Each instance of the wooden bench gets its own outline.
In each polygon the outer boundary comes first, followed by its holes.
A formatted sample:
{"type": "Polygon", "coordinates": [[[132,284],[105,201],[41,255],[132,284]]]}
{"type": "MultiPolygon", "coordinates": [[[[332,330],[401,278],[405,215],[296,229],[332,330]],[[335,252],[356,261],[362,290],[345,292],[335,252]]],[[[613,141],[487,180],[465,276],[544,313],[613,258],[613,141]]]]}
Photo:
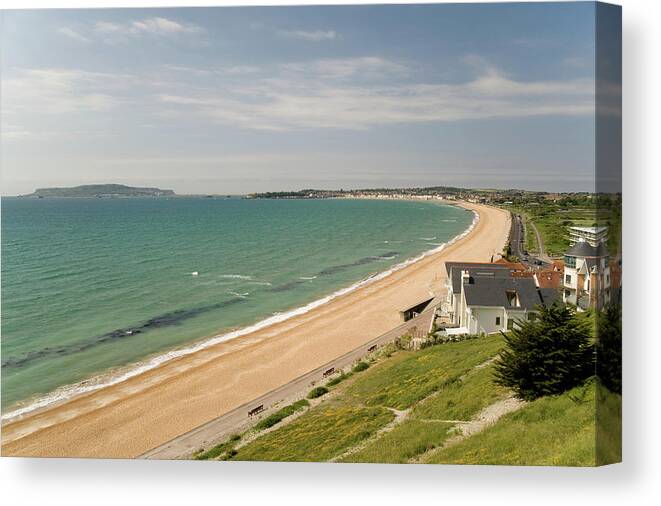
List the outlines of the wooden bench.
{"type": "Polygon", "coordinates": [[[263,411],[264,409],[264,405],[260,405],[248,411],[248,416],[252,416],[251,417],[263,411]]]}
{"type": "Polygon", "coordinates": [[[335,368],[333,367],[331,367],[323,373],[323,377],[327,377],[335,373],[335,368]]]}

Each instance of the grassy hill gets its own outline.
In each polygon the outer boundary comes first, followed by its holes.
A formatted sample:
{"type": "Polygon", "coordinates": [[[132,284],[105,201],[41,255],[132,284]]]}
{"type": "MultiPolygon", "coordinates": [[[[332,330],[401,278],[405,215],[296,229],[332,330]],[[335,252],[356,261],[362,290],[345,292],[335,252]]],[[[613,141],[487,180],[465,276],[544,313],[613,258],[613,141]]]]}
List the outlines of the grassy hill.
{"type": "Polygon", "coordinates": [[[171,196],[175,195],[174,190],[166,190],[155,188],[132,187],[119,184],[95,184],[93,185],[83,185],[74,187],[44,188],[37,189],[33,194],[27,195],[29,197],[55,197],[78,198],[101,197],[146,197],[171,196]]]}
{"type": "MultiPolygon", "coordinates": [[[[370,368],[338,377],[326,386],[331,391],[300,409],[283,409],[284,416],[278,416],[278,423],[265,430],[251,430],[197,455],[197,458],[214,458],[238,460],[366,462],[395,463],[416,462],[591,466],[595,464],[595,386],[592,382],[559,396],[543,398],[528,404],[517,403],[506,389],[492,382],[493,361],[504,344],[501,336],[490,336],[460,342],[435,346],[421,351],[403,351],[390,347],[369,358],[370,368]],[[463,435],[464,422],[479,420],[486,407],[491,408],[513,403],[516,409],[470,437],[463,435]]],[[[614,413],[620,401],[606,391],[601,394],[609,396],[614,413]]],[[[618,430],[619,415],[608,419],[613,430],[618,430]]],[[[614,456],[620,449],[612,448],[608,450],[614,456]]]]}

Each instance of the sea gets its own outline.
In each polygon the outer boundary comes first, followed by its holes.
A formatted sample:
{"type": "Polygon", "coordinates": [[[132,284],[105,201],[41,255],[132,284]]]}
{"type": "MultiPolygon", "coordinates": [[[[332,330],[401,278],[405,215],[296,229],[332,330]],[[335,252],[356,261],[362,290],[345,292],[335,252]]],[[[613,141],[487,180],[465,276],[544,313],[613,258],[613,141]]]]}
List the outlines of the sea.
{"type": "Polygon", "coordinates": [[[2,300],[1,341],[2,418],[7,420],[74,395],[117,382],[176,357],[309,310],[374,279],[378,279],[428,253],[437,250],[470,228],[475,215],[458,207],[423,201],[343,199],[295,200],[177,197],[173,198],[76,199],[58,198],[3,198],[1,202],[1,264],[2,300]]]}

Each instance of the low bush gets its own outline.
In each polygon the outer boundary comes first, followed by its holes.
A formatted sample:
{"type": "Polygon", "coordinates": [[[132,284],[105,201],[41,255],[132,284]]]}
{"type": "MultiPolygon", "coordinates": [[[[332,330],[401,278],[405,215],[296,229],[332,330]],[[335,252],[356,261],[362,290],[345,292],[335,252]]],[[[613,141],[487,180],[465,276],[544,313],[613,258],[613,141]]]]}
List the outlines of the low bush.
{"type": "Polygon", "coordinates": [[[343,372],[339,375],[334,377],[326,383],[326,387],[331,387],[336,385],[349,378],[354,374],[350,372],[348,373],[343,372]]]}
{"type": "Polygon", "coordinates": [[[234,451],[233,448],[236,444],[242,437],[236,433],[228,438],[228,440],[206,451],[202,450],[198,450],[194,455],[194,460],[205,460],[214,459],[228,452],[234,451]]]}
{"type": "Polygon", "coordinates": [[[352,371],[355,373],[363,371],[369,368],[370,367],[369,363],[363,361],[360,361],[353,367],[352,371]]]}
{"type": "Polygon", "coordinates": [[[302,399],[281,409],[265,418],[255,425],[255,430],[260,431],[272,427],[286,418],[306,407],[309,406],[309,401],[302,399]]]}
{"type": "Polygon", "coordinates": [[[324,395],[329,391],[326,387],[320,386],[319,386],[310,391],[308,395],[307,396],[308,399],[314,399],[320,397],[324,395]]]}

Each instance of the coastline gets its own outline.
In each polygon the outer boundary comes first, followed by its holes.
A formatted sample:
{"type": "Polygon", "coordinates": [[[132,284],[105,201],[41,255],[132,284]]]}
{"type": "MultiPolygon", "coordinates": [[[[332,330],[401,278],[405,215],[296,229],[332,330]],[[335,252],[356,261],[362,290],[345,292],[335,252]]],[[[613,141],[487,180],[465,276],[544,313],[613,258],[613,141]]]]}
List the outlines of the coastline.
{"type": "MultiPolygon", "coordinates": [[[[337,298],[383,278],[428,256],[439,252],[471,232],[479,219],[479,214],[473,210],[473,219],[469,227],[447,241],[400,262],[344,287],[339,288],[330,294],[285,311],[272,314],[256,322],[220,331],[214,334],[208,335],[172,349],[147,356],[143,359],[112,368],[75,383],[63,385],[50,392],[18,402],[6,413],[0,413],[0,420],[3,424],[15,422],[23,418],[58,406],[76,397],[118,384],[160,366],[168,361],[189,355],[224,342],[244,336],[310,311],[337,298]]],[[[394,199],[379,197],[353,197],[348,200],[400,200],[409,202],[424,203],[465,208],[453,202],[441,200],[433,200],[408,197],[394,199]]],[[[341,196],[340,200],[349,199],[341,196]]]]}
{"type": "Polygon", "coordinates": [[[111,385],[89,385],[89,390],[63,402],[3,423],[3,455],[134,457],[241,404],[334,357],[395,326],[398,318],[397,309],[424,296],[442,290],[444,274],[442,263],[449,256],[469,260],[488,260],[492,252],[500,252],[509,232],[509,216],[505,211],[462,202],[461,206],[480,215],[480,221],[447,243],[291,312],[266,319],[252,326],[195,343],[187,348],[156,357],[157,361],[144,370],[134,370],[126,377],[121,377],[111,385]]]}

